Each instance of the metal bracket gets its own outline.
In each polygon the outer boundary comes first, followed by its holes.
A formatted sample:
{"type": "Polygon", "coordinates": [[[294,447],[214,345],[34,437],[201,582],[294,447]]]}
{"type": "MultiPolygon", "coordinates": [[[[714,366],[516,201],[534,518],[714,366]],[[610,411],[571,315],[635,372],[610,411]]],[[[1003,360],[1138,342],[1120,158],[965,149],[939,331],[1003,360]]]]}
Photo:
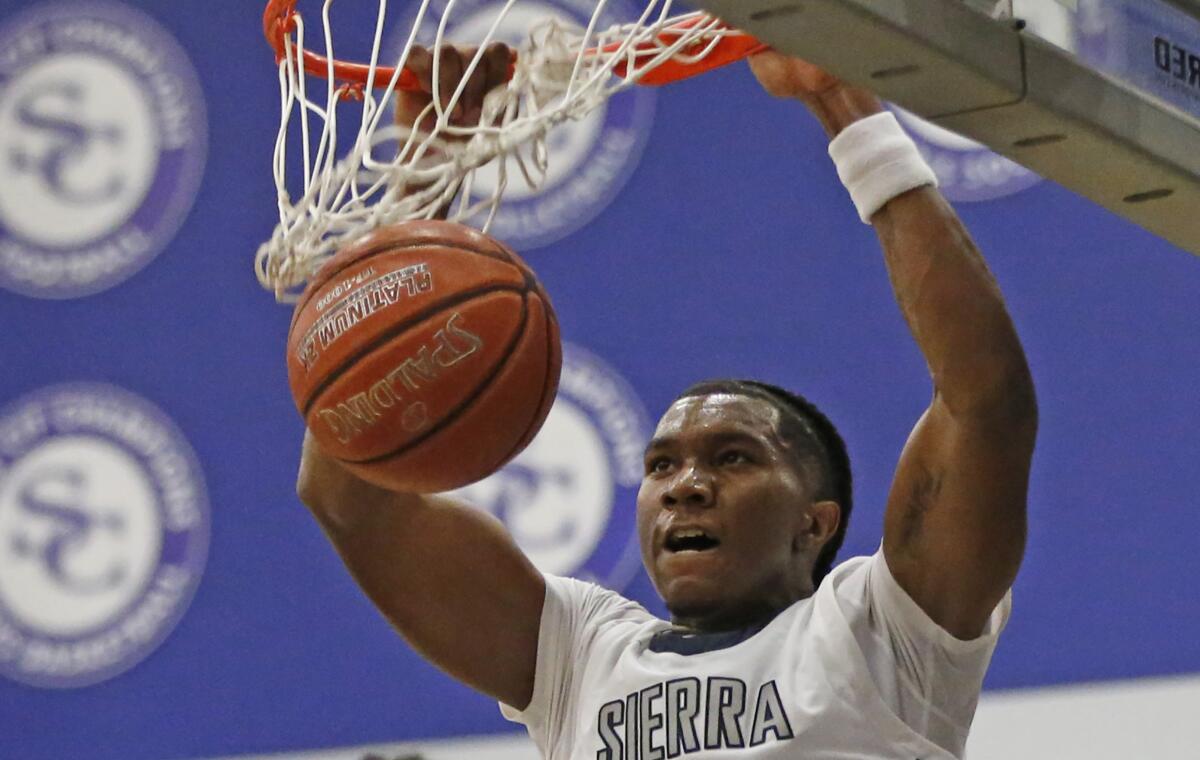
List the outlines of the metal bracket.
{"type": "Polygon", "coordinates": [[[849,81],[869,87],[883,97],[931,121],[977,141],[1185,249],[1200,256],[1200,120],[1090,68],[1067,52],[966,6],[961,0],[697,0],[696,4],[784,52],[804,58],[849,81]]]}

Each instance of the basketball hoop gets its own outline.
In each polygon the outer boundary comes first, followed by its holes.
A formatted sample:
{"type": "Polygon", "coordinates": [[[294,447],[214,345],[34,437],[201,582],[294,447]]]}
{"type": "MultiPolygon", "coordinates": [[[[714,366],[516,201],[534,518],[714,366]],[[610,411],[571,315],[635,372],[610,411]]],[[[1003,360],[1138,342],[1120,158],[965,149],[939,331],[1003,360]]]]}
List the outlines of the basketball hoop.
{"type": "MultiPolygon", "coordinates": [[[[508,82],[488,94],[479,127],[452,126],[448,120],[462,93],[462,86],[441,106],[437,97],[419,121],[437,120],[427,134],[394,125],[386,103],[395,91],[417,89],[416,77],[405,68],[422,24],[437,25],[433,49],[453,42],[444,36],[457,0],[442,0],[442,17],[434,19],[431,0],[421,0],[399,55],[385,61],[385,31],[389,26],[388,0],[379,0],[373,45],[368,63],[351,63],[335,58],[330,0],[324,0],[322,18],[324,55],[306,47],[306,23],[293,0],[268,0],[263,27],[279,66],[282,118],[273,161],[280,221],[272,236],[257,252],[256,269],[260,282],[286,302],[339,249],[379,227],[407,220],[431,218],[455,201],[448,218],[488,230],[509,181],[508,159],[499,161],[499,180],[487,197],[471,199],[473,172],[500,157],[511,159],[521,180],[533,190],[545,180],[548,166],[547,135],[557,125],[582,118],[614,94],[633,85],[660,85],[690,77],[745,57],[765,47],[755,39],[700,12],[672,15],[673,0],[650,0],[638,20],[603,28],[601,22],[608,0],[598,0],[588,25],[580,29],[550,18],[534,25],[514,56],[508,82]],[[353,144],[339,157],[339,110],[352,107],[359,111],[353,144]],[[303,190],[295,199],[288,189],[289,154],[297,149],[303,156],[303,190]],[[320,103],[308,92],[309,77],[325,79],[320,103]]],[[[516,0],[505,1],[484,39],[452,41],[478,46],[479,52],[466,69],[472,72],[516,0]]]]}

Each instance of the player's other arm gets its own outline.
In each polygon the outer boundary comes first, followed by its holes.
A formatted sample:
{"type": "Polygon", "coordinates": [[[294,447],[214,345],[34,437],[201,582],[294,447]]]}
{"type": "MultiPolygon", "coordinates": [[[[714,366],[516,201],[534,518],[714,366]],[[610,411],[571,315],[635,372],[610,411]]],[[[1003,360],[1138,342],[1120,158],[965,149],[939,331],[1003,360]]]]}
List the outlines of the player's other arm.
{"type": "MultiPolygon", "coordinates": [[[[392,493],[360,480],[321,452],[309,434],[305,441],[297,487],[302,501],[309,507],[360,586],[414,649],[458,680],[513,707],[525,709],[532,696],[540,620],[545,592],[544,580],[495,518],[444,497],[392,493]]],[[[436,117],[428,107],[436,88],[452,125],[478,124],[485,94],[506,79],[511,56],[508,47],[498,43],[484,50],[472,69],[475,48],[442,47],[439,52],[437,89],[433,82],[434,60],[428,49],[416,47],[408,63],[420,82],[420,91],[398,93],[396,119],[401,124],[413,126],[424,113],[426,121],[417,129],[430,130],[436,117]],[[449,100],[470,69],[461,99],[451,109],[449,100]]]]}
{"type": "MultiPolygon", "coordinates": [[[[882,244],[887,268],[901,310],[930,368],[934,397],[903,450],[888,499],[884,530],[884,554],[896,580],[933,620],[958,638],[973,638],[983,631],[989,615],[1014,581],[1024,550],[1026,531],[1026,497],[1037,423],[1034,387],[1024,353],[996,282],[957,215],[936,189],[925,187],[905,193],[886,204],[871,220],[882,244]]],[[[855,121],[883,110],[877,97],[844,84],[807,64],[773,54],[754,61],[756,73],[770,92],[802,98],[833,137],[855,121]]]]}
{"type": "Polygon", "coordinates": [[[884,554],[897,581],[935,621],[958,638],[971,639],[983,631],[989,616],[1014,581],[1023,556],[1026,537],[1026,500],[1037,426],[1037,405],[1029,367],[998,287],[979,252],[954,211],[937,190],[926,187],[895,198],[873,218],[898,302],[930,368],[934,397],[904,446],[888,498],[884,530],[884,554]]]}
{"type": "Polygon", "coordinates": [[[309,433],[305,439],[297,488],[301,499],[310,509],[361,588],[414,649],[456,679],[515,708],[524,709],[532,698],[540,620],[545,593],[544,580],[495,518],[447,498],[390,492],[360,480],[321,452],[309,433]]]}

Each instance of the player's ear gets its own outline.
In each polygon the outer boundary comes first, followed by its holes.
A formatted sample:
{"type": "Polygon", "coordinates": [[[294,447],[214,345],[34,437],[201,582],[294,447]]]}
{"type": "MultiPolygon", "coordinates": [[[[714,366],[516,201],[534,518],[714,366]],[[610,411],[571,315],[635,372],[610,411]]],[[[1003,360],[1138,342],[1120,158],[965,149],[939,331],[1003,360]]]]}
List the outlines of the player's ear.
{"type": "Polygon", "coordinates": [[[797,542],[799,546],[808,549],[818,549],[823,546],[835,535],[841,520],[841,511],[840,506],[837,502],[828,500],[814,502],[805,509],[805,519],[802,519],[797,542]]]}

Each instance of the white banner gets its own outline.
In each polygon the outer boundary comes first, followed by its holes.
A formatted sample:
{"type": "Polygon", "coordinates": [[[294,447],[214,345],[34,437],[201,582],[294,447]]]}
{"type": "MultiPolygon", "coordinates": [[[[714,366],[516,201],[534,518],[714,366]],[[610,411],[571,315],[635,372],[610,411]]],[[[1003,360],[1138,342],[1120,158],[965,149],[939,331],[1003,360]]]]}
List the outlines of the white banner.
{"type": "MultiPolygon", "coordinates": [[[[1127,760],[1136,759],[1183,760],[1200,756],[1200,721],[1196,721],[1196,709],[1200,702],[1200,677],[1181,678],[1098,684],[1088,686],[986,693],[981,701],[968,746],[968,760],[1127,760]]],[[[334,749],[226,760],[450,760],[539,760],[537,750],[524,734],[511,734],[447,741],[433,741],[383,746],[334,749]]]]}

